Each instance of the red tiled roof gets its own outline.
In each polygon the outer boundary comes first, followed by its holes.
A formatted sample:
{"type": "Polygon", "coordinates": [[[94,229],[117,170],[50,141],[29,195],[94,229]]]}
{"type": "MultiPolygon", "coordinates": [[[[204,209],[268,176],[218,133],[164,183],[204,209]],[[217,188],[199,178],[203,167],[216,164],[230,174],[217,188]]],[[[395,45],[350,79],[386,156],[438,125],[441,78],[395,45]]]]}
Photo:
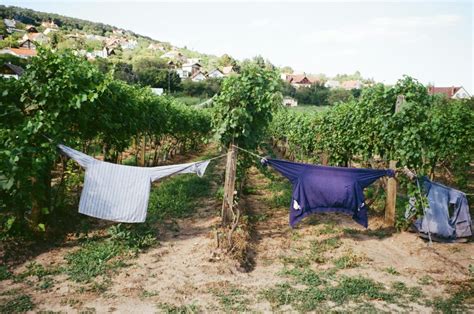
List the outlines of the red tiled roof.
{"type": "Polygon", "coordinates": [[[36,50],[23,48],[10,48],[8,49],[17,55],[24,56],[36,56],[37,54],[36,50]]]}
{"type": "Polygon", "coordinates": [[[313,84],[319,82],[319,79],[314,77],[308,76],[305,74],[289,74],[286,76],[286,80],[290,83],[297,84],[313,84]]]}
{"type": "Polygon", "coordinates": [[[439,94],[443,94],[450,98],[460,89],[462,88],[460,87],[439,87],[429,86],[428,89],[428,93],[431,95],[439,94]]]}

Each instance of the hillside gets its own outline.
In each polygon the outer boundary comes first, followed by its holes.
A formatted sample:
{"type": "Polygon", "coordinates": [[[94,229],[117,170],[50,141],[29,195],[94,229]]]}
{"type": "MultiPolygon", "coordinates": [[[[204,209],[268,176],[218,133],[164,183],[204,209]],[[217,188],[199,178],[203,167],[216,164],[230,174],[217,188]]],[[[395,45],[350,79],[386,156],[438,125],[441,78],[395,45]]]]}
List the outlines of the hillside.
{"type": "Polygon", "coordinates": [[[176,52],[176,58],[169,59],[182,59],[177,61],[183,61],[190,58],[200,59],[201,65],[206,69],[210,70],[218,64],[219,57],[190,50],[185,47],[176,47],[169,43],[157,40],[141,35],[129,30],[123,30],[118,27],[106,24],[93,22],[52,13],[40,12],[24,8],[0,5],[0,35],[4,35],[4,40],[0,42],[0,48],[18,46],[18,39],[25,35],[27,25],[32,25],[41,33],[46,33],[48,40],[43,44],[47,47],[63,49],[84,50],[90,53],[106,48],[114,48],[113,61],[123,61],[131,63],[138,57],[160,57],[168,52],[176,52]],[[10,32],[5,24],[4,19],[16,20],[16,27],[10,32]],[[54,31],[45,31],[49,28],[54,31]]]}

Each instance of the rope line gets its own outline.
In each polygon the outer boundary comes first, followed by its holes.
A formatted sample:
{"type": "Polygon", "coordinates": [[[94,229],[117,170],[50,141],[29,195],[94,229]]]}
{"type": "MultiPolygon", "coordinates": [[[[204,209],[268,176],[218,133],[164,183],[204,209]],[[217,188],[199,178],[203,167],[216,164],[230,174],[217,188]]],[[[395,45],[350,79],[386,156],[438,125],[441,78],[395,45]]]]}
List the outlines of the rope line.
{"type": "Polygon", "coordinates": [[[232,146],[249,154],[260,159],[267,159],[263,156],[261,156],[248,150],[238,147],[240,146],[233,145],[232,146]]]}

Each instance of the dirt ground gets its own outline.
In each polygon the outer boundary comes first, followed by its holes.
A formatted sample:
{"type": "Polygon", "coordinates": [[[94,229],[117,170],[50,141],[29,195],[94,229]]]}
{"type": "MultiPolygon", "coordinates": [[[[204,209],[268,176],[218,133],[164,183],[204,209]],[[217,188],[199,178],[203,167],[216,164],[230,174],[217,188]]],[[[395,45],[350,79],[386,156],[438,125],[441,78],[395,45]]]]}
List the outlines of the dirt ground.
{"type": "MultiPolygon", "coordinates": [[[[130,266],[118,269],[105,292],[84,291],[64,274],[54,275],[54,287],[44,290],[35,289],[34,275],[28,282],[0,281],[0,292],[17,291],[30,295],[37,311],[77,313],[110,313],[201,312],[249,312],[298,311],[290,305],[276,307],[262,296],[262,292],[288,280],[281,273],[291,259],[304,256],[313,242],[337,236],[343,244],[326,253],[327,262],[312,264],[307,267],[316,270],[325,270],[332,266],[332,260],[344,255],[351,254],[359,259],[358,266],[338,270],[338,275],[359,276],[370,278],[387,286],[396,281],[405,283],[407,287],[418,286],[426,296],[446,298],[457,286],[472,280],[468,265],[474,264],[474,242],[447,244],[434,243],[430,245],[412,233],[382,233],[380,217],[371,218],[369,225],[373,232],[365,231],[347,216],[335,214],[322,215],[305,220],[295,229],[289,228],[286,208],[272,208],[267,201],[269,191],[264,188],[270,182],[253,167],[248,184],[256,190],[245,196],[245,203],[251,213],[261,218],[253,223],[253,235],[252,252],[254,267],[249,273],[237,270],[235,261],[216,251],[215,229],[219,224],[220,201],[213,198],[202,200],[198,210],[190,217],[177,220],[179,228],[165,229],[159,234],[159,244],[130,260],[130,266]]],[[[35,257],[34,261],[45,266],[64,265],[64,255],[76,249],[74,244],[65,244],[35,257]]],[[[374,300],[372,303],[375,309],[383,311],[405,311],[425,313],[435,311],[431,306],[416,303],[410,304],[408,310],[374,300]]],[[[25,262],[14,269],[14,273],[21,273],[27,267],[25,262]]],[[[335,310],[342,305],[334,305],[335,310]]]]}

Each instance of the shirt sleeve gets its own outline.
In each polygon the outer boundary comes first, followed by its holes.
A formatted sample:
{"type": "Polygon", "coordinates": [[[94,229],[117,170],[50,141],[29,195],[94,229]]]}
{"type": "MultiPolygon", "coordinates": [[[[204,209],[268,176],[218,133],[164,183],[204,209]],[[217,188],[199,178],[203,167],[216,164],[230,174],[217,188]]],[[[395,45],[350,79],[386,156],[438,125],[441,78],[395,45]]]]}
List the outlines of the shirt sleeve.
{"type": "Polygon", "coordinates": [[[300,163],[291,162],[283,160],[272,159],[268,159],[265,161],[269,164],[276,170],[284,176],[294,184],[297,180],[299,176],[307,165],[300,163]]]}
{"type": "Polygon", "coordinates": [[[395,173],[394,172],[393,170],[389,169],[380,169],[382,170],[374,169],[354,169],[357,180],[357,181],[363,189],[371,184],[381,177],[386,176],[393,177],[395,173]]]}
{"type": "Polygon", "coordinates": [[[96,161],[96,159],[83,153],[66,146],[59,143],[58,147],[63,154],[76,161],[82,168],[87,169],[92,163],[96,161]]]}
{"type": "Polygon", "coordinates": [[[210,161],[211,160],[202,161],[198,162],[182,164],[165,166],[154,167],[150,168],[150,179],[152,182],[171,175],[177,174],[194,173],[201,177],[203,176],[210,161]]]}

